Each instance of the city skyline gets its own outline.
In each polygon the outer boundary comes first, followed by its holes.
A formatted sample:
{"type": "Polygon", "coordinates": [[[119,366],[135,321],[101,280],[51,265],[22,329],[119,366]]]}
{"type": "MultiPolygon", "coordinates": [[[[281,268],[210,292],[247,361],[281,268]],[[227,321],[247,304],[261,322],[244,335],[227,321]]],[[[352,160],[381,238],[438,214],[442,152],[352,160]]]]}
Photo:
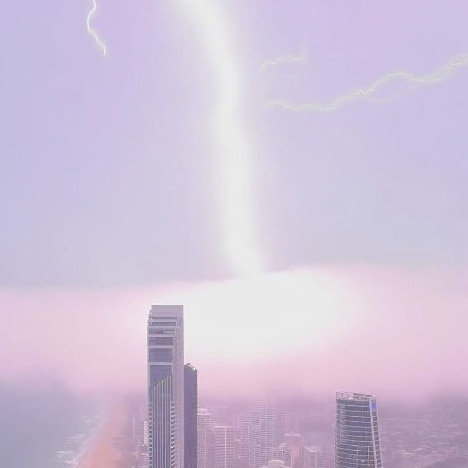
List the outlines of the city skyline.
{"type": "MultiPolygon", "coordinates": [[[[147,365],[148,369],[147,416],[141,420],[141,447],[139,461],[141,468],[325,468],[326,458],[323,448],[306,446],[302,433],[288,432],[290,424],[286,423],[286,411],[282,398],[274,394],[258,396],[252,400],[246,411],[237,420],[237,424],[224,424],[233,417],[221,407],[216,411],[221,419],[214,420],[210,412],[198,404],[198,372],[192,364],[184,364],[184,305],[159,305],[152,305],[148,317],[147,340],[147,365]]],[[[339,391],[336,395],[336,412],[334,468],[382,468],[382,456],[378,426],[376,397],[372,395],[339,391]]],[[[137,433],[133,420],[133,434],[137,433]]]]}
{"type": "MultiPolygon", "coordinates": [[[[193,335],[187,335],[187,346],[201,368],[224,372],[219,358],[233,360],[233,372],[222,381],[206,380],[200,392],[217,392],[225,382],[249,378],[255,391],[273,386],[272,363],[303,360],[309,373],[319,377],[319,393],[362,386],[402,397],[405,379],[416,393],[436,394],[444,381],[448,391],[467,391],[468,381],[452,365],[467,346],[464,339],[468,248],[464,210],[466,196],[463,122],[465,110],[464,24],[465,2],[456,0],[451,9],[432,1],[426,4],[422,21],[419,6],[385,0],[377,6],[358,1],[351,4],[289,2],[286,17],[278,1],[239,5],[220,0],[215,7],[206,1],[127,5],[98,3],[90,26],[107,45],[105,57],[85,27],[93,5],[56,4],[31,4],[26,10],[14,2],[7,5],[12,20],[1,30],[7,45],[13,40],[18,50],[5,49],[5,73],[1,78],[5,90],[3,139],[4,181],[0,186],[4,230],[0,233],[1,260],[0,271],[0,326],[5,329],[20,327],[34,350],[25,360],[23,344],[9,335],[0,344],[0,379],[20,385],[32,378],[41,382],[57,381],[80,392],[138,388],[145,379],[145,367],[132,365],[146,353],[138,338],[147,318],[141,312],[147,303],[185,303],[193,335]],[[266,105],[270,99],[319,104],[370,86],[391,75],[369,98],[354,100],[332,112],[294,112],[266,105]],[[378,387],[360,381],[338,357],[348,353],[352,340],[363,344],[350,352],[372,365],[364,350],[375,340],[386,344],[379,349],[378,387]],[[248,245],[251,239],[261,258],[260,274],[245,275],[232,265],[239,256],[227,245],[248,245]],[[274,318],[285,312],[302,326],[281,330],[274,318]],[[105,342],[129,349],[118,366],[105,342]],[[435,77],[431,87],[397,76],[435,77]],[[214,315],[220,317],[217,333],[208,335],[207,326],[214,315]],[[390,34],[387,20],[399,26],[399,37],[390,34]],[[232,329],[244,334],[242,347],[235,339],[232,329]],[[420,25],[419,40],[413,41],[413,24],[420,25]],[[247,328],[236,322],[237,315],[251,324],[247,328]],[[326,361],[336,370],[327,379],[326,361]],[[391,350],[396,338],[401,343],[397,354],[391,350]],[[89,329],[105,340],[90,339],[89,329]],[[388,375],[387,368],[397,368],[397,376],[388,375]],[[255,373],[258,364],[269,371],[255,373]],[[204,336],[198,346],[193,336],[204,336]],[[431,359],[427,346],[438,359],[431,359]]],[[[301,369],[288,367],[289,380],[299,384],[301,369]]]]}

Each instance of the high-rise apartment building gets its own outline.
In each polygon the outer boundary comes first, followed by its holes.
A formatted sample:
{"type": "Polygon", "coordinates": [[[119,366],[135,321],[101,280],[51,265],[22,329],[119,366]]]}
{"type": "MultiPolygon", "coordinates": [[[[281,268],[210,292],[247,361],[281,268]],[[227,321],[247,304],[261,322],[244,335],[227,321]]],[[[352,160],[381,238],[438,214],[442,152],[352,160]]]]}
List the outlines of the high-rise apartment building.
{"type": "Polygon", "coordinates": [[[148,345],[148,439],[149,468],[184,468],[184,345],[183,322],[183,305],[153,305],[149,313],[147,333],[148,345]]]}
{"type": "Polygon", "coordinates": [[[278,447],[274,448],[272,454],[271,459],[274,460],[279,460],[283,461],[286,466],[291,468],[293,466],[292,461],[293,459],[291,449],[287,447],[285,443],[283,443],[278,447]]]}
{"type": "Polygon", "coordinates": [[[197,416],[197,468],[212,468],[213,460],[213,431],[212,416],[208,410],[204,408],[199,408],[197,416]]]}
{"type": "Polygon", "coordinates": [[[213,468],[236,468],[236,447],[235,428],[232,426],[213,426],[213,468]]]}
{"type": "Polygon", "coordinates": [[[303,453],[302,452],[303,448],[302,435],[298,433],[286,433],[284,437],[284,443],[285,447],[289,449],[291,453],[291,468],[302,468],[302,457],[303,453]]]}
{"type": "Polygon", "coordinates": [[[284,413],[277,398],[273,396],[258,397],[251,406],[248,418],[246,442],[248,455],[248,468],[259,468],[267,465],[268,461],[272,459],[274,449],[282,443],[284,438],[284,413]]]}
{"type": "Polygon", "coordinates": [[[382,468],[382,464],[378,426],[377,409],[376,400],[374,396],[356,393],[342,392],[337,392],[336,397],[336,424],[335,447],[335,468],[382,468]]]}
{"type": "Polygon", "coordinates": [[[197,370],[190,364],[186,364],[184,367],[184,445],[185,443],[184,452],[185,464],[184,468],[197,468],[197,421],[198,399],[198,387],[197,370]]]}
{"type": "Polygon", "coordinates": [[[325,456],[323,450],[317,447],[305,447],[303,450],[303,468],[325,468],[325,456]]]}

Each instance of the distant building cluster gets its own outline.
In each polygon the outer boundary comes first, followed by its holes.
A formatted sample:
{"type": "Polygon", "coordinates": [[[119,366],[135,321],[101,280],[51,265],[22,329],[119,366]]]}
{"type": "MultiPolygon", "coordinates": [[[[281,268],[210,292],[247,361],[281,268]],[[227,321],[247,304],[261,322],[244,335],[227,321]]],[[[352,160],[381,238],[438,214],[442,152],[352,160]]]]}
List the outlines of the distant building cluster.
{"type": "Polygon", "coordinates": [[[147,370],[148,381],[147,396],[147,414],[139,429],[139,468],[332,468],[382,468],[376,399],[370,395],[341,392],[336,393],[335,453],[331,454],[318,444],[312,443],[311,437],[289,430],[283,403],[276,395],[266,395],[254,399],[248,408],[233,410],[220,406],[200,407],[198,400],[198,373],[194,366],[184,363],[183,305],[158,305],[151,308],[148,319],[147,338],[148,353],[147,370]]]}
{"type": "MultiPolygon", "coordinates": [[[[198,468],[325,468],[325,460],[323,450],[317,447],[307,447],[303,445],[301,435],[296,433],[285,433],[285,415],[278,399],[272,396],[257,398],[248,410],[239,416],[236,423],[229,425],[214,423],[216,417],[207,408],[199,408],[198,413],[198,468]]],[[[216,414],[216,408],[212,411],[216,414]]]]}

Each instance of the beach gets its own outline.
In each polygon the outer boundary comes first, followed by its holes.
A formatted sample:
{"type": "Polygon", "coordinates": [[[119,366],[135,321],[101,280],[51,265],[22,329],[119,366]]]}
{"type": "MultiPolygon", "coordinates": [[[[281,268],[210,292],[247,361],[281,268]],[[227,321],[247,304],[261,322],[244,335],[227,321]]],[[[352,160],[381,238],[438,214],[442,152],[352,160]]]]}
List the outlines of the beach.
{"type": "Polygon", "coordinates": [[[128,417],[129,410],[128,406],[122,399],[112,403],[106,411],[104,422],[96,435],[95,441],[91,444],[90,448],[79,465],[79,468],[120,468],[123,454],[120,444],[118,442],[122,437],[128,417]]]}

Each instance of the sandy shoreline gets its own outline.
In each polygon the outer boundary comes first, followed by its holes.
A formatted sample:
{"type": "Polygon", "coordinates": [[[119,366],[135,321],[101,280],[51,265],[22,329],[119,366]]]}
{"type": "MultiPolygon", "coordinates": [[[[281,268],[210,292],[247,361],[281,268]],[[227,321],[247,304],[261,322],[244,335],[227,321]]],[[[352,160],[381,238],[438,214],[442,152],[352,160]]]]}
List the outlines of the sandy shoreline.
{"type": "Polygon", "coordinates": [[[115,442],[123,433],[128,412],[125,403],[120,400],[111,404],[107,411],[105,418],[104,424],[87,454],[86,453],[78,468],[117,468],[122,456],[121,451],[115,442]]]}

